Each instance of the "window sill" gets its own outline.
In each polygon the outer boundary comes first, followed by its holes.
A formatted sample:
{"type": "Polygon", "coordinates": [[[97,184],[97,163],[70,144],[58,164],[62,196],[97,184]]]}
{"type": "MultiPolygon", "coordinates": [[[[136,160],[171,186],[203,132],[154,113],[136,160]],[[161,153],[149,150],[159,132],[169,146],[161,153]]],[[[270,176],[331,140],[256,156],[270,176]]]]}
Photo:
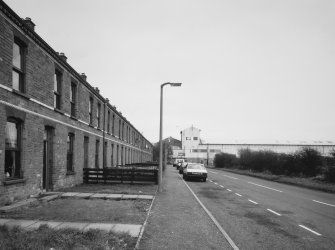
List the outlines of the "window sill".
{"type": "Polygon", "coordinates": [[[103,130],[99,127],[95,128],[100,131],[101,131],[103,130]]]}
{"type": "Polygon", "coordinates": [[[66,175],[68,176],[75,175],[75,172],[73,171],[67,171],[66,175]]]}
{"type": "Polygon", "coordinates": [[[78,117],[77,119],[76,117],[71,115],[70,118],[74,120],[78,121],[78,117]]]}
{"type": "Polygon", "coordinates": [[[5,186],[12,185],[20,183],[25,183],[26,181],[26,179],[7,179],[3,182],[5,186]]]}
{"type": "Polygon", "coordinates": [[[65,113],[57,108],[54,108],[54,112],[55,111],[63,115],[65,114],[65,113]]]}
{"type": "Polygon", "coordinates": [[[92,123],[91,124],[90,122],[89,127],[95,128],[94,127],[92,123]]]}
{"type": "Polygon", "coordinates": [[[17,95],[22,97],[28,100],[30,99],[30,96],[24,93],[14,89],[12,89],[12,92],[17,95]]]}

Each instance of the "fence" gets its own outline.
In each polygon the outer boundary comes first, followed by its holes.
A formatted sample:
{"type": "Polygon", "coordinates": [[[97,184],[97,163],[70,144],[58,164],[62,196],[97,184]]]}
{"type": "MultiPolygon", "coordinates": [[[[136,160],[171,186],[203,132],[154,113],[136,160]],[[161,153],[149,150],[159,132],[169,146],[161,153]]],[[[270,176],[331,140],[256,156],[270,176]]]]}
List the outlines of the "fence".
{"type": "Polygon", "coordinates": [[[153,182],[158,185],[158,169],[156,164],[130,164],[125,166],[118,166],[114,168],[101,168],[103,169],[95,168],[83,168],[83,179],[84,183],[113,183],[117,182],[124,183],[129,183],[133,184],[135,182],[153,182]]]}

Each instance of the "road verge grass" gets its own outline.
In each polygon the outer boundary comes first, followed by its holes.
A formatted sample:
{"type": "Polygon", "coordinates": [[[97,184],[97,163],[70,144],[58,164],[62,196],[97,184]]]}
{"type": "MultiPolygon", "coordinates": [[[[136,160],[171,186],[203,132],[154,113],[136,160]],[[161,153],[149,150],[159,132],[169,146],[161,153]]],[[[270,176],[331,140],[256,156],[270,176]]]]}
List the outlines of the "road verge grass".
{"type": "Polygon", "coordinates": [[[83,232],[73,229],[51,229],[46,225],[42,225],[41,227],[35,230],[25,230],[17,227],[9,228],[6,226],[0,226],[0,249],[33,249],[31,250],[40,249],[116,249],[134,249],[136,242],[136,238],[130,236],[129,234],[123,233],[108,232],[99,230],[93,230],[93,229],[83,232]]]}

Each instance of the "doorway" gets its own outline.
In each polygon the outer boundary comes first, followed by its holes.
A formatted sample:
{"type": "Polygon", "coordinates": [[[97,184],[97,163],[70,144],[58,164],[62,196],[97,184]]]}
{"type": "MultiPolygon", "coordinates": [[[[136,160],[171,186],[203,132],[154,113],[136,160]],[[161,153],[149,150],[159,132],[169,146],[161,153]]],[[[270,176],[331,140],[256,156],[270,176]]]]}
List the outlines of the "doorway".
{"type": "Polygon", "coordinates": [[[43,140],[43,179],[42,184],[43,190],[48,191],[54,190],[53,189],[52,177],[53,163],[53,136],[54,130],[52,127],[46,126],[44,131],[43,140]]]}

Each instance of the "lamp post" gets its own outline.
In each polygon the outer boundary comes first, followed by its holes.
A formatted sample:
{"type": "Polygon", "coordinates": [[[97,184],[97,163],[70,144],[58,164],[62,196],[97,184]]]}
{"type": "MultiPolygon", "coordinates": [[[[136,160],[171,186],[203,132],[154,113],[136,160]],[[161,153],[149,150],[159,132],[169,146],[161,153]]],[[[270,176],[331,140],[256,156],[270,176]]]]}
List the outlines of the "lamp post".
{"type": "Polygon", "coordinates": [[[170,85],[173,87],[179,87],[183,84],[181,83],[174,83],[166,82],[168,83],[161,84],[160,101],[160,129],[159,140],[160,144],[159,155],[159,161],[158,180],[158,192],[162,192],[162,171],[163,153],[163,144],[162,139],[163,121],[163,87],[166,85],[170,85]]]}

